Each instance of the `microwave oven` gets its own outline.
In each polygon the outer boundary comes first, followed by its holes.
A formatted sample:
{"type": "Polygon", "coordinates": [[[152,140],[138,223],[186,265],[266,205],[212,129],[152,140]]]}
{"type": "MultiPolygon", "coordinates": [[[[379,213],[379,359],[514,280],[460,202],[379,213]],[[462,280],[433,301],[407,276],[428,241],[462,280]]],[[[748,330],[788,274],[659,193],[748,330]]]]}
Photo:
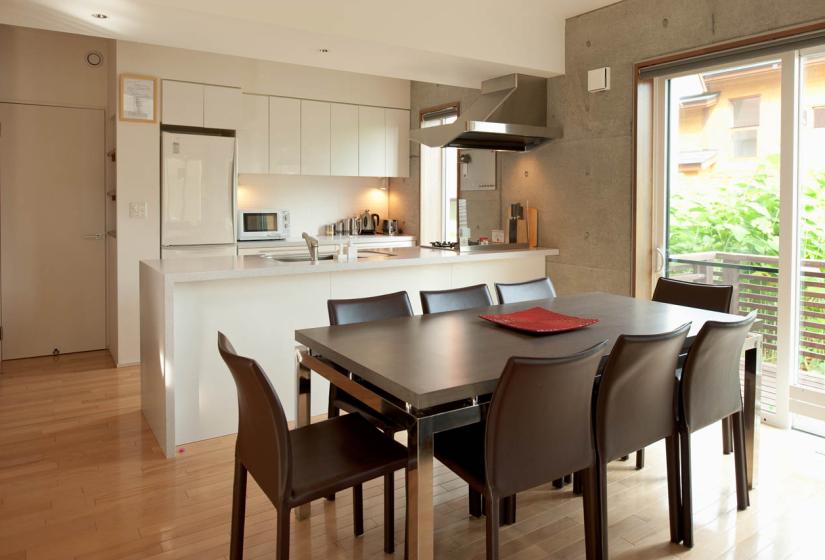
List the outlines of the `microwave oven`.
{"type": "Polygon", "coordinates": [[[250,209],[238,211],[237,227],[238,233],[237,237],[239,241],[268,240],[280,240],[289,238],[290,219],[288,210],[274,209],[250,209]]]}

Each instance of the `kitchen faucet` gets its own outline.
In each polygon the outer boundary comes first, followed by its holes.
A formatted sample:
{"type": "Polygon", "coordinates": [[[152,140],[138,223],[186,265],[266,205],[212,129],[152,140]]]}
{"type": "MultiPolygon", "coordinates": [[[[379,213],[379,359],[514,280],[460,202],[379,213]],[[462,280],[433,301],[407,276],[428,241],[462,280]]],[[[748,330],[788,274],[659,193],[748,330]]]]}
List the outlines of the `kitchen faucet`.
{"type": "Polygon", "coordinates": [[[307,233],[303,231],[302,237],[305,241],[307,245],[310,257],[311,262],[317,262],[319,253],[319,243],[317,239],[311,236],[307,233]]]}

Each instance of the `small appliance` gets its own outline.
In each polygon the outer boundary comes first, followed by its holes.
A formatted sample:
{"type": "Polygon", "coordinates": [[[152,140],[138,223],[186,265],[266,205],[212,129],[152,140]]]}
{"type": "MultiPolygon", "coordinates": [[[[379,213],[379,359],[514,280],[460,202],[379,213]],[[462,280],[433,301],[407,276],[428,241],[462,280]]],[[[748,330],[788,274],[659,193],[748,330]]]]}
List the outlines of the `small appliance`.
{"type": "Polygon", "coordinates": [[[359,229],[358,234],[365,235],[376,234],[378,226],[380,222],[380,218],[378,214],[372,213],[367,209],[361,215],[359,219],[359,229]]]}
{"type": "Polygon", "coordinates": [[[280,240],[289,238],[290,219],[289,211],[281,209],[249,209],[238,211],[237,222],[238,226],[237,237],[239,241],[264,240],[280,240]]]}
{"type": "Polygon", "coordinates": [[[395,235],[399,234],[399,227],[398,220],[392,219],[384,219],[383,222],[382,230],[385,235],[395,235]]]}

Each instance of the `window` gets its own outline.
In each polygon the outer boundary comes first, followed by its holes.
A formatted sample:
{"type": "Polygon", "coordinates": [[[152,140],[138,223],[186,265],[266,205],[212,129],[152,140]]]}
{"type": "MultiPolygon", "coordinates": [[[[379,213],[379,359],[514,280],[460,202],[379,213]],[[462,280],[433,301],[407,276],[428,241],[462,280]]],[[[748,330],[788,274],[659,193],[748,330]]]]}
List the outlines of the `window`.
{"type": "Polygon", "coordinates": [[[733,146],[733,154],[735,158],[757,157],[757,129],[745,129],[743,130],[735,130],[732,132],[733,146]]]}
{"type": "MultiPolygon", "coordinates": [[[[421,221],[420,230],[421,244],[429,243],[433,241],[456,241],[457,230],[454,203],[451,208],[451,201],[458,197],[458,150],[454,148],[434,148],[421,145],[420,150],[420,217],[421,221]]],[[[421,111],[420,124],[422,128],[450,124],[459,117],[459,103],[451,103],[421,111]]]]}
{"type": "Polygon", "coordinates": [[[733,116],[733,128],[754,127],[758,127],[760,123],[760,96],[752,96],[731,100],[733,116]]]}
{"type": "Polygon", "coordinates": [[[813,115],[813,128],[825,128],[825,106],[819,106],[817,107],[813,107],[812,111],[813,115]]]}

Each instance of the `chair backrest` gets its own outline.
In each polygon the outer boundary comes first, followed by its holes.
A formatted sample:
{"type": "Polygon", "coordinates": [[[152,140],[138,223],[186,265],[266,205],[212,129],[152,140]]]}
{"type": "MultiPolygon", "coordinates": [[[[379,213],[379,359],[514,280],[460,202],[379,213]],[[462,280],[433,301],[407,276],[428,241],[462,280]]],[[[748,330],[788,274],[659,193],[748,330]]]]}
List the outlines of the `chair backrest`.
{"type": "Polygon", "coordinates": [[[688,282],[661,277],[657,282],[652,299],[654,301],[673,304],[719,312],[728,313],[730,309],[733,287],[729,285],[713,285],[688,282]]]}
{"type": "Polygon", "coordinates": [[[328,308],[330,325],[342,325],[401,317],[409,317],[414,314],[406,290],[393,293],[371,297],[351,299],[328,300],[328,308]]]}
{"type": "Polygon", "coordinates": [[[574,355],[555,358],[535,358],[513,357],[508,360],[493,396],[487,418],[485,459],[487,484],[498,496],[505,496],[540,485],[563,475],[581,470],[591,465],[594,458],[591,425],[591,409],[593,385],[606,345],[606,341],[574,355]]]}
{"type": "Polygon", "coordinates": [[[218,349],[233,377],[237,390],[239,415],[236,456],[248,470],[261,488],[274,504],[281,504],[290,491],[292,479],[292,464],[289,430],[284,411],[276,392],[259,365],[255,360],[238,355],[227,337],[218,332],[218,349]]]}
{"type": "Polygon", "coordinates": [[[423,312],[426,314],[437,313],[489,306],[493,304],[489,290],[486,284],[481,284],[454,289],[434,291],[421,291],[420,294],[423,312]]]}
{"type": "Polygon", "coordinates": [[[551,280],[547,277],[541,278],[524,282],[507,284],[501,283],[496,283],[495,286],[499,303],[504,304],[543,299],[556,298],[556,292],[551,280]]]}
{"type": "Polygon", "coordinates": [[[676,432],[676,389],[677,385],[676,370],[679,355],[683,347],[690,327],[688,323],[671,332],[649,335],[623,335],[618,338],[603,370],[597,391],[595,410],[595,429],[596,445],[601,460],[607,462],[644,447],[676,432]]]}
{"type": "Polygon", "coordinates": [[[683,369],[681,388],[681,410],[688,427],[692,430],[697,430],[743,409],[739,377],[739,365],[744,342],[756,317],[756,311],[752,311],[749,315],[740,321],[730,322],[709,321],[704,324],[690,349],[683,369]]]}

